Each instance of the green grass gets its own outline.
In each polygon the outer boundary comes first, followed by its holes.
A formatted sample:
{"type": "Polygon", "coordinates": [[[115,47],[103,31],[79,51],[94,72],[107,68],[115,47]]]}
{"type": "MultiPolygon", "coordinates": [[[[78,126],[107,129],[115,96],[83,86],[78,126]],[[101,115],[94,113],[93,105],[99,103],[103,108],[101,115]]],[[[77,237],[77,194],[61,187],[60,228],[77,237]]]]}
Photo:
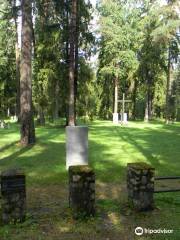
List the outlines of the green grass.
{"type": "MultiPolygon", "coordinates": [[[[160,122],[154,122],[147,124],[140,122],[131,122],[126,126],[117,126],[108,121],[95,121],[89,125],[89,158],[90,164],[95,170],[96,174],[97,214],[95,219],[91,219],[87,222],[76,222],[72,219],[68,209],[68,184],[67,173],[65,167],[65,129],[60,125],[49,124],[44,127],[36,128],[37,142],[36,144],[27,148],[20,147],[18,143],[19,137],[19,125],[11,123],[10,129],[0,129],[0,171],[13,167],[21,167],[26,171],[27,180],[28,219],[23,225],[11,226],[1,226],[0,231],[0,240],[14,240],[31,239],[35,240],[64,239],[83,240],[94,239],[114,239],[118,240],[135,239],[139,239],[134,234],[134,227],[139,226],[150,228],[167,228],[174,229],[174,234],[170,235],[157,235],[141,237],[141,239],[180,239],[180,193],[172,193],[156,194],[155,198],[157,209],[152,212],[138,214],[129,210],[126,206],[126,166],[128,162],[136,162],[143,161],[153,165],[156,170],[156,175],[180,175],[180,124],[166,125],[160,122]]],[[[176,181],[173,185],[179,185],[180,181],[176,181]]]]}

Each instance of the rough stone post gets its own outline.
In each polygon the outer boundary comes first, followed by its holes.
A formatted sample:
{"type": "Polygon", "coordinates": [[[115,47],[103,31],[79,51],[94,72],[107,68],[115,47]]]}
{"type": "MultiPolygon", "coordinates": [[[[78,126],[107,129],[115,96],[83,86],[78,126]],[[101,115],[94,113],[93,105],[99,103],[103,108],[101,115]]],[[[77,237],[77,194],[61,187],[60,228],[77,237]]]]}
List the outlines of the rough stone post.
{"type": "Polygon", "coordinates": [[[155,169],[152,166],[142,162],[140,163],[129,163],[127,166],[127,182],[128,198],[129,200],[132,204],[135,209],[139,211],[148,210],[152,210],[154,207],[154,201],[153,197],[154,189],[154,173],[155,169]]]}
{"type": "Polygon", "coordinates": [[[70,166],[69,169],[69,201],[70,209],[71,207],[73,213],[73,217],[76,218],[87,217],[94,216],[95,212],[95,175],[93,170],[89,167],[84,165],[79,165],[81,166],[70,166]]]}
{"type": "Polygon", "coordinates": [[[1,177],[1,186],[2,206],[2,221],[4,224],[22,222],[25,220],[26,208],[26,198],[25,179],[25,175],[23,171],[15,169],[13,169],[6,171],[2,172],[1,177]]]}

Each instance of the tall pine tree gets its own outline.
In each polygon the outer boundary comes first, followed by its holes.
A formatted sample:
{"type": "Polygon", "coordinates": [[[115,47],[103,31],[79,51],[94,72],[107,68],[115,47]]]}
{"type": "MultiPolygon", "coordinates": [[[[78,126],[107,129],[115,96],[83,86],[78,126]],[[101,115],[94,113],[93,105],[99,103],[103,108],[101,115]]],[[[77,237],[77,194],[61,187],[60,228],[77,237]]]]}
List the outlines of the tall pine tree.
{"type": "Polygon", "coordinates": [[[32,56],[32,10],[31,1],[27,0],[22,0],[22,40],[21,61],[20,82],[20,99],[21,115],[20,120],[21,118],[21,129],[20,127],[21,135],[21,139],[20,141],[22,145],[27,146],[27,145],[35,143],[35,132],[33,116],[32,101],[32,62],[31,64],[32,56]]]}

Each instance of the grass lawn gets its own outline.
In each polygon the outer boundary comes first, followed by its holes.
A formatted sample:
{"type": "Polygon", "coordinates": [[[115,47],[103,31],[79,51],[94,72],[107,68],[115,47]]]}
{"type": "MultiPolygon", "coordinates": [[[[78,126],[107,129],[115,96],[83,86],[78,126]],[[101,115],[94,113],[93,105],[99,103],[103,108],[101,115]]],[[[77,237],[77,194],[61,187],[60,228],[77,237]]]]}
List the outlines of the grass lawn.
{"type": "MultiPolygon", "coordinates": [[[[138,214],[130,209],[127,204],[126,187],[126,166],[128,162],[135,162],[144,161],[153,165],[156,169],[156,175],[180,175],[180,124],[165,125],[160,122],[155,122],[147,124],[140,122],[131,122],[126,126],[116,126],[107,121],[95,121],[89,125],[89,157],[90,165],[95,169],[96,175],[96,197],[97,213],[95,218],[84,221],[74,221],[71,216],[68,206],[68,182],[67,173],[65,167],[65,129],[59,124],[49,124],[44,127],[40,127],[36,128],[37,141],[36,145],[25,148],[20,147],[18,143],[19,137],[19,125],[11,123],[10,129],[0,129],[0,171],[13,167],[20,167],[25,170],[27,177],[27,219],[25,223],[14,226],[0,226],[0,240],[76,240],[108,240],[161,239],[180,240],[180,192],[170,193],[155,194],[156,209],[151,212],[147,212],[138,214]],[[134,228],[138,226],[154,229],[163,228],[169,229],[173,229],[175,233],[168,235],[145,235],[141,237],[134,236],[134,228]]],[[[180,186],[180,181],[175,181],[172,183],[167,181],[166,183],[160,183],[160,187],[169,186],[180,186]]]]}

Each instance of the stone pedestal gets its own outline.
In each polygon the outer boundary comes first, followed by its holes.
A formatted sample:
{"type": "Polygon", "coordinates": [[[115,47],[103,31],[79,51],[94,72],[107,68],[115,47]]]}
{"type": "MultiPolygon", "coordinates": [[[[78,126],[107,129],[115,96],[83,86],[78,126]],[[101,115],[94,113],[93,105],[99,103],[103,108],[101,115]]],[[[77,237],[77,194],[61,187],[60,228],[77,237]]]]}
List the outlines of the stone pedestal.
{"type": "Polygon", "coordinates": [[[86,166],[70,166],[69,169],[69,203],[71,210],[72,208],[73,216],[74,218],[78,218],[85,217],[94,216],[95,212],[95,175],[93,171],[90,167],[86,166]]]}
{"type": "Polygon", "coordinates": [[[68,170],[69,166],[84,165],[88,165],[88,127],[84,126],[67,126],[66,129],[66,167],[68,170]]]}
{"type": "Polygon", "coordinates": [[[127,124],[128,122],[128,118],[127,113],[124,113],[124,120],[123,118],[123,114],[121,112],[121,121],[123,124],[127,124]]]}
{"type": "Polygon", "coordinates": [[[114,124],[118,124],[119,122],[119,114],[117,113],[113,113],[113,122],[114,124]]]}
{"type": "Polygon", "coordinates": [[[148,210],[152,210],[154,207],[153,192],[154,194],[154,173],[155,169],[151,166],[145,163],[129,163],[127,166],[127,182],[128,198],[129,200],[132,204],[135,209],[139,211],[148,210]]]}
{"type": "Polygon", "coordinates": [[[9,123],[6,123],[2,120],[0,120],[0,128],[5,129],[9,129],[9,123]]]}
{"type": "Polygon", "coordinates": [[[26,200],[25,179],[25,174],[20,170],[16,170],[12,169],[1,173],[1,185],[2,205],[2,222],[5,224],[11,223],[22,222],[25,220],[26,204],[26,200]]]}

